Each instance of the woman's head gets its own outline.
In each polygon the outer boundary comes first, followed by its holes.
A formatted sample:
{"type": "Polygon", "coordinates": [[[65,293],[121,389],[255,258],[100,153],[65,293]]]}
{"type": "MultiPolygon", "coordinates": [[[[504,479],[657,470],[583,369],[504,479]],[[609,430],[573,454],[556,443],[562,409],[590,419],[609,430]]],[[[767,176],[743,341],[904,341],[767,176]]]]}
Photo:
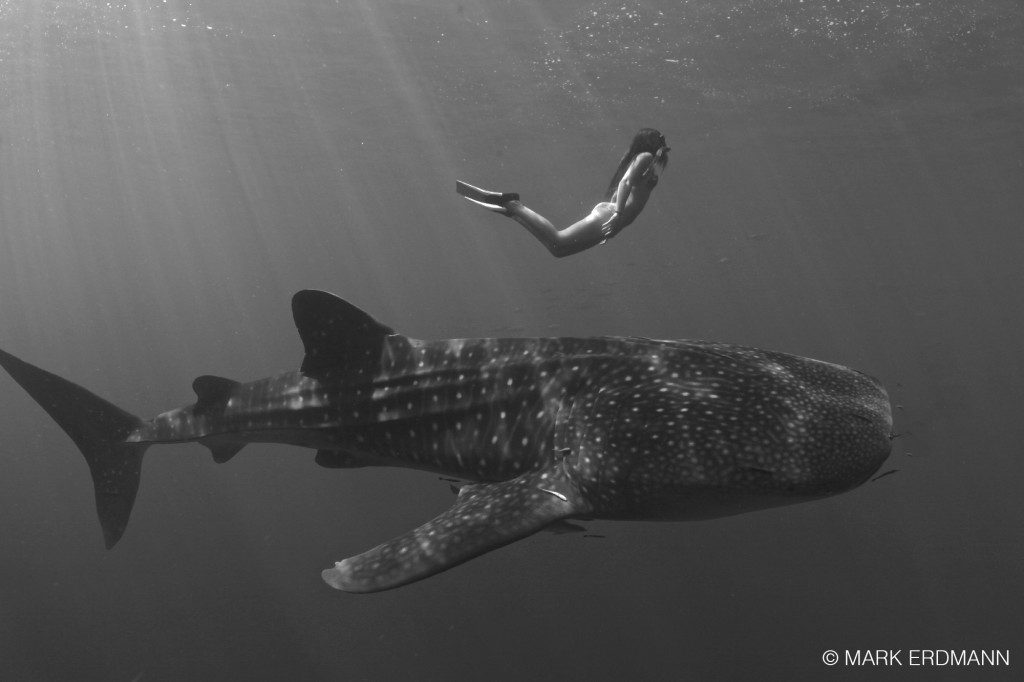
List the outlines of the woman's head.
{"type": "Polygon", "coordinates": [[[632,158],[641,153],[648,152],[655,155],[660,149],[667,147],[664,135],[658,130],[651,128],[642,128],[633,138],[627,154],[632,158]]]}
{"type": "Polygon", "coordinates": [[[655,156],[656,163],[662,169],[667,165],[669,148],[666,143],[664,135],[658,130],[651,128],[642,128],[634,136],[615,173],[612,178],[606,193],[606,199],[610,199],[615,192],[622,177],[637,155],[644,153],[649,153],[655,156]]]}

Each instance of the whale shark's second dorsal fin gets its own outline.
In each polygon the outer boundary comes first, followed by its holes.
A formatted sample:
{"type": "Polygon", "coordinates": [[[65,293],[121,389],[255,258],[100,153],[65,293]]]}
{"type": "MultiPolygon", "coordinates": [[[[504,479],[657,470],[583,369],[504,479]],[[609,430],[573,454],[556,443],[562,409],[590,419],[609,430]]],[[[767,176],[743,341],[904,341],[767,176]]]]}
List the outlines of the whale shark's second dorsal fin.
{"type": "MultiPolygon", "coordinates": [[[[193,389],[198,396],[193,410],[197,416],[215,413],[222,413],[234,390],[241,385],[237,381],[222,377],[210,375],[203,375],[193,380],[193,389]]],[[[228,461],[244,447],[245,443],[229,439],[217,438],[205,438],[200,441],[211,450],[214,460],[218,463],[224,463],[228,461]]]]}
{"type": "Polygon", "coordinates": [[[200,414],[223,406],[224,402],[229,398],[232,391],[241,384],[237,381],[222,377],[210,375],[203,375],[193,380],[193,389],[197,395],[197,400],[195,408],[196,413],[200,414]]]}
{"type": "Polygon", "coordinates": [[[301,368],[302,372],[313,373],[354,363],[376,362],[384,338],[395,333],[392,329],[378,322],[365,312],[338,297],[326,292],[315,290],[302,290],[295,294],[292,300],[293,317],[305,349],[305,355],[301,368]]]}

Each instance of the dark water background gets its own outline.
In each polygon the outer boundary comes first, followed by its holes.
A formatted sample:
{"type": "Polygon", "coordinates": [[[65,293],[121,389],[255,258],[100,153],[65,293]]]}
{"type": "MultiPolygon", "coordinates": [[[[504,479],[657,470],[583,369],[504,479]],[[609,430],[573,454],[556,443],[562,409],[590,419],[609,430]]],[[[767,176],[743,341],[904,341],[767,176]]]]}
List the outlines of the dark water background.
{"type": "Polygon", "coordinates": [[[2,0],[0,4],[0,345],[145,417],[192,399],[191,379],[208,372],[246,380],[296,367],[302,350],[289,315],[289,297],[301,287],[335,291],[406,334],[422,338],[612,334],[716,339],[851,364],[883,379],[898,407],[892,475],[838,498],[714,521],[687,524],[591,523],[605,540],[543,533],[406,588],[367,597],[336,593],[320,581],[319,570],[423,522],[452,503],[447,486],[429,474],[394,470],[324,471],[301,449],[253,445],[225,466],[194,445],[151,449],[131,525],[115,551],[104,551],[86,465],[70,441],[12,380],[0,375],[0,680],[440,679],[844,679],[849,678],[1008,679],[1024,658],[1022,302],[1024,298],[1024,8],[1017,0],[964,2],[460,1],[139,0],[124,2],[2,0]],[[606,246],[559,262],[513,223],[469,206],[452,191],[455,178],[513,191],[560,224],[579,217],[597,200],[633,130],[658,126],[673,145],[673,159],[641,220],[606,246]],[[824,649],[1010,648],[1012,670],[851,670],[820,663],[824,649]]]}

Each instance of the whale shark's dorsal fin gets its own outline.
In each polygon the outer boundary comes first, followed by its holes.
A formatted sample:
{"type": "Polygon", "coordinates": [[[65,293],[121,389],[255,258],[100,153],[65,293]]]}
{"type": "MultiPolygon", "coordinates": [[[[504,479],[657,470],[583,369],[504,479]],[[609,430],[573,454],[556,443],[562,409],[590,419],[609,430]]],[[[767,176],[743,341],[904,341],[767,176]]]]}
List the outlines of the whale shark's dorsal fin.
{"type": "MultiPolygon", "coordinates": [[[[195,415],[204,415],[222,412],[230,399],[232,393],[241,383],[228,378],[211,375],[203,375],[193,380],[193,389],[197,395],[197,401],[194,408],[195,415]]],[[[213,437],[205,438],[199,441],[210,449],[216,463],[224,463],[228,461],[244,447],[245,443],[236,440],[213,437]]]]}
{"type": "Polygon", "coordinates": [[[547,469],[530,472],[506,481],[465,485],[460,489],[454,506],[420,527],[359,555],[337,562],[335,566],[322,572],[323,579],[334,588],[350,592],[373,592],[394,588],[438,573],[479,555],[535,533],[552,523],[574,516],[586,516],[591,507],[581,494],[576,484],[561,465],[547,469]]]}
{"type": "Polygon", "coordinates": [[[305,356],[300,369],[306,373],[313,373],[355,362],[359,363],[368,359],[374,363],[378,358],[373,355],[378,352],[385,337],[396,333],[392,329],[378,322],[363,311],[333,294],[316,290],[302,290],[295,294],[292,300],[293,317],[305,349],[305,356]]]}
{"type": "Polygon", "coordinates": [[[203,375],[193,380],[193,390],[197,393],[196,413],[200,414],[222,405],[228,398],[233,390],[240,384],[236,380],[210,375],[203,375]]]}

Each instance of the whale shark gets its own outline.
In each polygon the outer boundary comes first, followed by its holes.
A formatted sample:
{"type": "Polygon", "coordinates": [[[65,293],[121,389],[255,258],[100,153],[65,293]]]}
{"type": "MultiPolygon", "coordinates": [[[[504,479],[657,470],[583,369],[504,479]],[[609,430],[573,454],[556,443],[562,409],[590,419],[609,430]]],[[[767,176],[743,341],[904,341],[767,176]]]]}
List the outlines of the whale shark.
{"type": "Polygon", "coordinates": [[[599,519],[664,521],[707,519],[822,498],[852,489],[870,479],[890,453],[891,407],[885,388],[871,376],[843,366],[772,351],[714,342],[620,337],[415,340],[398,333],[346,301],[324,291],[304,290],[292,297],[292,312],[305,352],[299,370],[245,383],[213,375],[194,379],[195,402],[144,421],[71,382],[0,350],[0,363],[74,441],[89,464],[105,545],[111,549],[124,533],[138,490],[144,452],[154,444],[197,442],[208,447],[217,462],[227,462],[249,442],[280,443],[316,449],[315,462],[330,468],[385,466],[421,469],[464,481],[451,508],[417,528],[321,572],[331,587],[350,592],[376,592],[420,580],[558,523],[599,519]]]}

